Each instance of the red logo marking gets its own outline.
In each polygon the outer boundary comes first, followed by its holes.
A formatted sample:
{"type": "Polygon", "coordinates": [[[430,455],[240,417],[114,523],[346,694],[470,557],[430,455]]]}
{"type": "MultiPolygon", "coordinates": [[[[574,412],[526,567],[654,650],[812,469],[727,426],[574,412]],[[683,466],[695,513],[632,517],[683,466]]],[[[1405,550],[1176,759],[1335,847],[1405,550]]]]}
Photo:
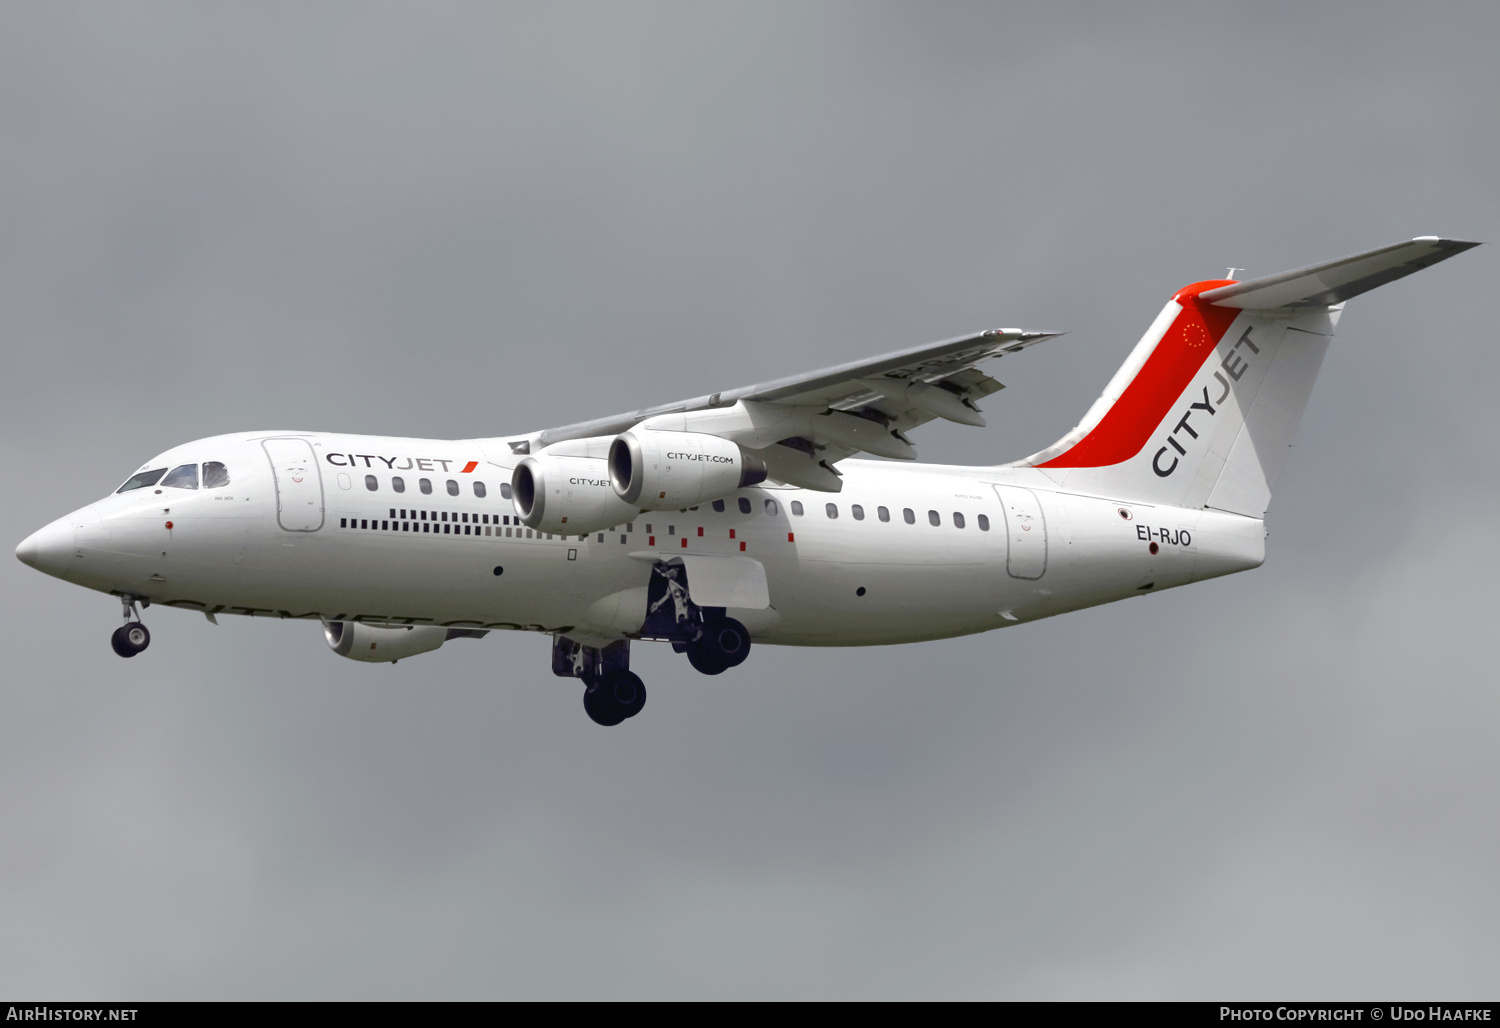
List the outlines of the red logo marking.
{"type": "Polygon", "coordinates": [[[1138,455],[1196,375],[1240,311],[1196,302],[1198,292],[1233,283],[1225,281],[1207,281],[1188,286],[1172,298],[1183,307],[1122,394],[1087,435],[1067,451],[1038,467],[1100,467],[1118,464],[1138,455]]]}
{"type": "Polygon", "coordinates": [[[472,473],[478,466],[478,461],[469,461],[462,470],[461,473],[472,473]]]}

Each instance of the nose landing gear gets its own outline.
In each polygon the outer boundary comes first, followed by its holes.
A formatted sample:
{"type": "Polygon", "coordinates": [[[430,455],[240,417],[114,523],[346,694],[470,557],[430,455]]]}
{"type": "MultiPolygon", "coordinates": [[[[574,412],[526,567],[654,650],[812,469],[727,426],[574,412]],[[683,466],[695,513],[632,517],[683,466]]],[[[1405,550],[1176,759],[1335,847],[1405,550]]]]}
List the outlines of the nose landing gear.
{"type": "Polygon", "coordinates": [[[125,658],[133,657],[147,648],[150,642],[150,633],[141,621],[135,605],[139,602],[144,606],[149,606],[149,600],[140,602],[135,596],[122,596],[123,614],[127,622],[111,635],[111,645],[118,655],[125,658]]]}

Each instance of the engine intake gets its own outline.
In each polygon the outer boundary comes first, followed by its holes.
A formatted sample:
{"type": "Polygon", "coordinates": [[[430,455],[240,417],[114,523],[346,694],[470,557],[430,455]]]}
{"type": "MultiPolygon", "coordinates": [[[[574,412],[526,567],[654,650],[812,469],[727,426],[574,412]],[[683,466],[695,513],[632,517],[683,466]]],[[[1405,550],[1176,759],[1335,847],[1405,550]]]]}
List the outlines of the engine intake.
{"type": "Polygon", "coordinates": [[[666,510],[688,508],[764,481],[768,475],[764,461],[725,438],[706,434],[636,429],[621,434],[611,442],[608,460],[609,474],[615,495],[636,509],[666,510]]]}
{"type": "Polygon", "coordinates": [[[512,475],[513,506],[524,525],[540,531],[562,534],[584,534],[633,520],[639,510],[621,499],[611,487],[607,460],[602,457],[564,456],[543,452],[520,461],[512,475]]]}

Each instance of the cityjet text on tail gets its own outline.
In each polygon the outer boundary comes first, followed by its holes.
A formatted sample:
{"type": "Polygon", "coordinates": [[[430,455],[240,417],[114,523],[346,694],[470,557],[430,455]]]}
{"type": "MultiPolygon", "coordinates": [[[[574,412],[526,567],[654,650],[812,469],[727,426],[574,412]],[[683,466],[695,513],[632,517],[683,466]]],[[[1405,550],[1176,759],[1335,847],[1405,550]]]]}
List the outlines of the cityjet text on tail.
{"type": "Polygon", "coordinates": [[[340,657],[390,663],[498,630],[550,635],[553,673],[582,681],[584,709],[595,722],[613,726],[642,711],[647,690],[629,666],[632,642],[667,642],[702,673],[716,675],[743,664],[754,644],[833,646],[891,644],[983,632],[1254,568],[1264,561],[1264,513],[1345,301],[1478,245],[1423,237],[1255,281],[1200,281],[1175,293],[1076,428],[1042,452],[1009,463],[972,467],[920,464],[910,434],[934,418],[983,428],[978,402],[1003,387],[980,367],[1056,336],[1051,332],[999,329],[593,421],[492,438],[439,440],[296,431],[243,432],[196,440],[149,459],[111,494],[40,529],[18,545],[17,557],[41,572],[119,598],[125,622],[111,638],[120,657],[140,655],[151,639],[138,611],[154,605],[201,613],[314,622],[340,657]]]}

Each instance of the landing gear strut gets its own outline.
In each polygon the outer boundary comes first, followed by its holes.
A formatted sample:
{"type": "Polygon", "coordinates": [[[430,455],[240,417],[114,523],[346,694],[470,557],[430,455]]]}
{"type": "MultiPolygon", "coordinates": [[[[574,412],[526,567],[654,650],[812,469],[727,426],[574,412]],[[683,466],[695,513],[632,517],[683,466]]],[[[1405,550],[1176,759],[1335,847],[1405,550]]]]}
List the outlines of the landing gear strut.
{"type": "Polygon", "coordinates": [[[150,644],[150,633],[140,620],[140,616],[136,609],[138,601],[143,606],[149,606],[149,600],[141,601],[135,596],[127,595],[121,597],[126,624],[117,629],[111,636],[111,644],[114,650],[119,656],[127,658],[132,657],[145,650],[150,644]]]}

